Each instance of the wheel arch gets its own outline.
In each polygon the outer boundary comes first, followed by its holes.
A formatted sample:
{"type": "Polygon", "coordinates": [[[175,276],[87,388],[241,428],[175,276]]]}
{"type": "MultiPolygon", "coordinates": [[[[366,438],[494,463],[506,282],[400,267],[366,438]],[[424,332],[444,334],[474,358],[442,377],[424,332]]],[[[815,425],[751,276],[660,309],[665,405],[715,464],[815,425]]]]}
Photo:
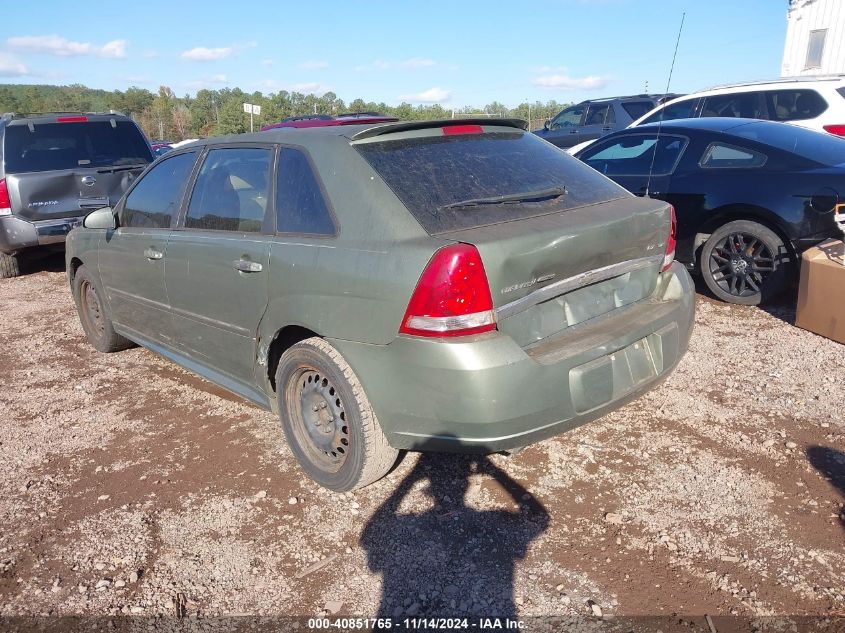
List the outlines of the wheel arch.
{"type": "Polygon", "coordinates": [[[705,221],[699,228],[694,237],[693,256],[693,266],[697,266],[700,259],[701,249],[712,233],[722,226],[732,221],[744,220],[758,223],[774,232],[784,243],[790,256],[794,261],[797,257],[797,253],[788,232],[781,222],[776,214],[765,208],[756,205],[742,204],[729,204],[714,210],[712,216],[705,221]]]}
{"type": "Polygon", "coordinates": [[[276,330],[266,346],[259,347],[260,364],[263,360],[266,367],[266,380],[275,394],[277,388],[275,376],[279,361],[285,351],[300,341],[314,337],[323,338],[318,333],[307,327],[297,324],[289,324],[276,330]]]}

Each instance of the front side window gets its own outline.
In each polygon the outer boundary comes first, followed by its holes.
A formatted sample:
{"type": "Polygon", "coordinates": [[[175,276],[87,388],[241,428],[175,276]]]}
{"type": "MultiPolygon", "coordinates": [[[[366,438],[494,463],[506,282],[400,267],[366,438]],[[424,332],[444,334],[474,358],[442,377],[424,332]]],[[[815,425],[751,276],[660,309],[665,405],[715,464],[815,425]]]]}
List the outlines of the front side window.
{"type": "Polygon", "coordinates": [[[276,199],[277,231],[281,233],[295,233],[319,235],[335,235],[335,228],[330,211],[321,187],[306,155],[301,151],[291,148],[283,148],[280,155],[277,179],[276,199]]]}
{"type": "Polygon", "coordinates": [[[768,101],[769,119],[777,121],[790,121],[816,118],[826,110],[828,106],[826,102],[816,90],[799,89],[795,90],[774,90],[765,92],[768,101]]]}
{"type": "Polygon", "coordinates": [[[187,152],[164,160],[153,167],[135,186],[129,194],[120,215],[120,225],[127,227],[170,229],[172,216],[178,211],[185,186],[188,180],[196,158],[196,152],[187,152]]]}
{"type": "Polygon", "coordinates": [[[581,157],[584,162],[598,171],[609,176],[629,176],[666,175],[673,172],[687,144],[687,138],[671,135],[660,135],[659,142],[656,134],[637,134],[608,141],[591,146],[581,157]],[[655,149],[659,147],[655,158],[655,149]]]}
{"type": "Polygon", "coordinates": [[[556,116],[552,121],[550,125],[550,129],[553,130],[561,128],[577,126],[581,125],[585,110],[585,106],[580,105],[568,108],[556,116]]]}
{"type": "Polygon", "coordinates": [[[815,30],[810,32],[807,51],[807,55],[805,65],[805,69],[821,68],[822,60],[826,41],[827,29],[815,30]]]}
{"type": "Polygon", "coordinates": [[[669,104],[657,111],[641,122],[641,124],[654,123],[662,121],[667,121],[690,118],[694,116],[695,107],[699,99],[690,98],[676,103],[669,104]]]}
{"type": "Polygon", "coordinates": [[[760,167],[765,164],[767,159],[766,155],[756,151],[748,149],[721,143],[712,143],[705,151],[700,162],[701,168],[747,168],[760,167]]]}
{"type": "Polygon", "coordinates": [[[185,221],[185,228],[192,229],[232,231],[246,233],[257,233],[262,231],[267,204],[272,153],[271,149],[255,148],[221,148],[210,150],[197,177],[185,221]]]}

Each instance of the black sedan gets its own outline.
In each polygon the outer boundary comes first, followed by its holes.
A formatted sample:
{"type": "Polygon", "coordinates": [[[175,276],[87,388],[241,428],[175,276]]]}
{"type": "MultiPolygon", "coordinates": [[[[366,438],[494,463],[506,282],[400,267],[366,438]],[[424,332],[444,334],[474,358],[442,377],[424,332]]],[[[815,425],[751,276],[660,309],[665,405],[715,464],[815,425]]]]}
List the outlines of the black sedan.
{"type": "Polygon", "coordinates": [[[758,305],[782,291],[803,250],[837,233],[833,216],[836,205],[845,202],[845,139],[782,123],[732,118],[701,118],[638,126],[609,135],[577,153],[577,157],[633,193],[666,200],[675,207],[677,216],[677,259],[700,273],[709,289],[723,301],[748,305],[758,305]]]}

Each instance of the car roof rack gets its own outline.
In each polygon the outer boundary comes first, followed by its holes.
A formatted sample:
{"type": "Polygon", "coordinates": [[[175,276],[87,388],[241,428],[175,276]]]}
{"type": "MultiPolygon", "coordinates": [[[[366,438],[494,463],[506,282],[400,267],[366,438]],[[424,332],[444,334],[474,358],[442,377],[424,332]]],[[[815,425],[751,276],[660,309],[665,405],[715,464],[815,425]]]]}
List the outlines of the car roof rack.
{"type": "Polygon", "coordinates": [[[820,75],[788,77],[764,80],[753,80],[742,82],[722,84],[704,88],[695,92],[703,92],[713,90],[769,84],[778,84],[782,83],[787,84],[791,83],[821,81],[832,81],[845,79],[845,74],[820,74],[820,75]]]}
{"type": "Polygon", "coordinates": [[[351,140],[355,141],[399,132],[412,131],[432,128],[470,125],[510,127],[527,131],[529,125],[525,120],[514,118],[477,118],[427,120],[423,121],[403,121],[380,124],[367,128],[351,136],[351,140]]]}
{"type": "Polygon", "coordinates": [[[67,115],[72,116],[84,116],[127,116],[123,113],[116,110],[111,110],[107,111],[96,112],[90,111],[59,111],[15,113],[5,113],[1,116],[4,118],[15,119],[31,117],[56,116],[63,116],[67,115]]]}

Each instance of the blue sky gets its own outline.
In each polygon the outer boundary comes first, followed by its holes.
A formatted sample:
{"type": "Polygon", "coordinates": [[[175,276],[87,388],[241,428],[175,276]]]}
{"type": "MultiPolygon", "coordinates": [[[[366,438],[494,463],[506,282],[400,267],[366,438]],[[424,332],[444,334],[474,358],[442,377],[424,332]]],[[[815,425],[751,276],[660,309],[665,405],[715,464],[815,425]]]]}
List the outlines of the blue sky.
{"type": "Polygon", "coordinates": [[[34,1],[24,18],[6,22],[5,39],[0,39],[0,83],[82,83],[94,88],[123,89],[133,84],[153,90],[168,84],[179,96],[203,88],[239,87],[246,91],[274,92],[281,89],[320,93],[330,89],[347,102],[357,97],[391,104],[439,102],[447,106],[484,105],[495,100],[510,106],[526,100],[565,101],[642,92],[647,81],[650,92],[664,91],[682,12],[687,11],[671,91],[688,92],[715,84],[778,77],[786,29],[786,2],[770,0],[556,0],[508,3],[465,1],[387,2],[368,0],[359,4],[322,1],[268,2],[159,1],[94,3],[81,10],[77,3],[34,1]]]}

